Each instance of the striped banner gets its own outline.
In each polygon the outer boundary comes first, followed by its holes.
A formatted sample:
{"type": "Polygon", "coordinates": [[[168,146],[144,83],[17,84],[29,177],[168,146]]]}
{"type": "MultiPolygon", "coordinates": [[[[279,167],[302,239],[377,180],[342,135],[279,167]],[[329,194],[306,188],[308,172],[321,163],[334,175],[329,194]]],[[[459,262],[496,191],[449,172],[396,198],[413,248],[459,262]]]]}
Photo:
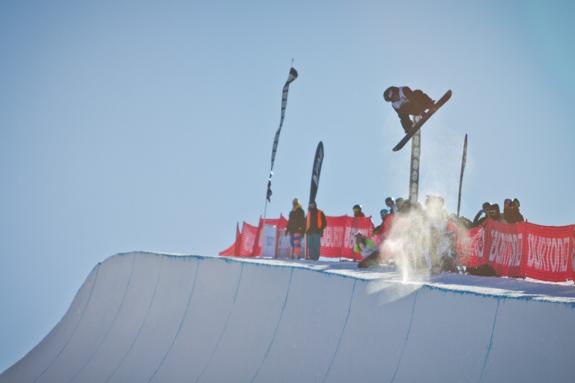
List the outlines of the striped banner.
{"type": "Polygon", "coordinates": [[[298,73],[295,68],[291,67],[289,73],[288,78],[283,88],[282,95],[281,112],[280,123],[278,128],[275,134],[274,139],[271,158],[271,164],[270,173],[268,181],[266,196],[267,201],[271,201],[271,197],[272,193],[271,188],[271,181],[273,174],[274,163],[278,145],[279,139],[285,116],[285,112],[287,107],[287,101],[288,97],[289,85],[298,77],[298,73]]]}
{"type": "Polygon", "coordinates": [[[312,170],[312,174],[310,192],[309,203],[316,202],[316,198],[319,185],[319,182],[322,164],[324,156],[324,149],[322,141],[320,141],[317,146],[312,170]]]}

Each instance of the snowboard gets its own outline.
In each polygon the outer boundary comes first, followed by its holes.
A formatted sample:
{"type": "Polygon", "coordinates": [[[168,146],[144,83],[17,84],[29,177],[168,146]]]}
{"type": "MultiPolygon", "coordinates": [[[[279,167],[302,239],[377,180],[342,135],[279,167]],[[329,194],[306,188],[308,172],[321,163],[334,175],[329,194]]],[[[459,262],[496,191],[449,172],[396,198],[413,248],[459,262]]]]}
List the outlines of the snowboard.
{"type": "Polygon", "coordinates": [[[419,130],[431,116],[447,102],[450,98],[452,94],[452,90],[448,90],[428,111],[423,114],[418,122],[414,123],[412,127],[406,134],[403,138],[393,149],[393,151],[398,151],[403,148],[406,143],[411,139],[413,135],[419,131],[419,130]]]}

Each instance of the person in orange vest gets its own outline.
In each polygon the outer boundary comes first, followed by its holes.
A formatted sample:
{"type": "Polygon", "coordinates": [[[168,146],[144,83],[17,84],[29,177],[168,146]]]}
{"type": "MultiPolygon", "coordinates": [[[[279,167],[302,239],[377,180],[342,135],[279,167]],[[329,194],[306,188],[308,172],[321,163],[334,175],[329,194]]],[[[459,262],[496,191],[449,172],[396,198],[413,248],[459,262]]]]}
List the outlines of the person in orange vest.
{"type": "Polygon", "coordinates": [[[318,209],[315,201],[311,201],[309,205],[307,217],[306,231],[307,237],[307,247],[309,260],[318,260],[320,256],[320,247],[321,237],[325,228],[327,225],[326,217],[322,210],[318,209]]]}

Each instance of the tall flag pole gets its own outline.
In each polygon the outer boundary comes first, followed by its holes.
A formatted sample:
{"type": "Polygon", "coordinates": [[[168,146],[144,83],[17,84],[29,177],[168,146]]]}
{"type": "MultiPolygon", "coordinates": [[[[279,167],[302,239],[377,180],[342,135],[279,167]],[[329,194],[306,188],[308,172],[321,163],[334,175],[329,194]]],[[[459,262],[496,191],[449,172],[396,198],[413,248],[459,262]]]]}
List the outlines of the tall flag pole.
{"type": "Polygon", "coordinates": [[[462,191],[462,185],[467,156],[467,133],[465,136],[461,167],[460,179],[459,184],[458,200],[457,211],[457,215],[459,218],[460,212],[461,199],[462,191]]]}
{"type": "MultiPolygon", "coordinates": [[[[410,170],[409,189],[409,200],[413,205],[418,201],[419,183],[420,164],[421,154],[421,130],[419,130],[413,136],[411,140],[412,147],[411,148],[410,170]]],[[[414,122],[419,121],[420,117],[415,117],[414,122]]]]}
{"type": "Polygon", "coordinates": [[[317,146],[312,170],[312,174],[310,192],[309,203],[314,202],[316,199],[318,189],[321,170],[323,160],[324,156],[324,150],[323,143],[320,141],[317,146]]]}
{"type": "MultiPolygon", "coordinates": [[[[264,219],[266,216],[267,210],[267,206],[268,202],[271,202],[272,191],[271,188],[271,182],[273,175],[273,171],[275,159],[281,131],[284,121],[287,104],[289,85],[298,77],[298,73],[292,65],[289,72],[288,78],[283,88],[282,93],[281,114],[279,126],[275,134],[273,144],[271,158],[271,162],[270,173],[268,179],[266,195],[266,200],[264,210],[264,219]]],[[[293,59],[292,62],[293,65],[293,59]]]]}

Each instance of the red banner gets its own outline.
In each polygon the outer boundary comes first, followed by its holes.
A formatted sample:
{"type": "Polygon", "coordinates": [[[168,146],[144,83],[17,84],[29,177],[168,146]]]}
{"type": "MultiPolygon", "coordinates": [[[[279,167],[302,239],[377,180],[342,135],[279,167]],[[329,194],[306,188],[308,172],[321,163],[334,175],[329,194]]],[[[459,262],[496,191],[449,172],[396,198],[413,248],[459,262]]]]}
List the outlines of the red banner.
{"type": "Polygon", "coordinates": [[[351,217],[346,215],[335,217],[326,217],[327,221],[327,225],[321,239],[321,248],[320,252],[322,257],[342,258],[348,258],[356,260],[362,260],[360,254],[352,252],[355,245],[355,240],[354,236],[358,231],[369,237],[372,233],[373,229],[373,225],[370,217],[351,217]]]}
{"type": "MultiPolygon", "coordinates": [[[[508,224],[487,220],[484,226],[465,230],[451,228],[456,234],[456,250],[459,260],[459,264],[469,266],[491,265],[499,276],[520,277],[528,277],[540,280],[557,282],[571,280],[575,280],[575,225],[557,227],[549,226],[542,226],[524,222],[515,224],[508,224]]],[[[361,259],[360,254],[352,252],[355,242],[354,234],[360,232],[369,237],[372,237],[373,227],[371,218],[356,218],[348,216],[327,217],[327,226],[321,240],[321,257],[361,259]]],[[[280,246],[289,246],[280,236],[287,225],[287,220],[281,215],[279,219],[260,220],[258,227],[243,222],[241,233],[237,227],[235,243],[219,254],[223,256],[255,257],[261,255],[262,251],[260,241],[264,225],[277,226],[276,237],[271,236],[272,244],[271,253],[275,252],[272,243],[276,242],[276,257],[280,246]]],[[[390,225],[386,225],[388,231],[390,225]]],[[[378,238],[372,238],[378,242],[378,238]]]]}
{"type": "Polygon", "coordinates": [[[483,227],[475,227],[468,231],[464,230],[459,230],[455,232],[457,233],[456,240],[456,252],[459,257],[459,263],[468,266],[478,266],[482,264],[484,237],[484,231],[483,227]]]}
{"type": "Polygon", "coordinates": [[[235,241],[231,246],[224,250],[219,253],[220,256],[236,256],[237,253],[238,255],[238,246],[241,240],[241,235],[239,227],[239,223],[236,226],[236,237],[235,241]]]}
{"type": "Polygon", "coordinates": [[[529,223],[524,223],[525,230],[524,247],[525,255],[522,261],[522,265],[525,276],[536,279],[550,281],[562,281],[573,279],[573,270],[575,239],[575,225],[556,227],[542,226],[529,223]]]}
{"type": "Polygon", "coordinates": [[[525,236],[523,230],[523,223],[513,224],[506,224],[488,220],[485,227],[482,263],[489,263],[495,270],[498,276],[522,277],[521,264],[524,243],[523,240],[525,236]]]}
{"type": "Polygon", "coordinates": [[[252,257],[256,256],[255,250],[257,245],[257,239],[259,231],[258,227],[249,224],[245,222],[243,223],[237,255],[244,257],[252,257]]]}
{"type": "Polygon", "coordinates": [[[264,219],[260,218],[258,229],[254,244],[253,252],[253,256],[261,256],[262,252],[261,243],[260,239],[264,225],[271,225],[276,226],[277,229],[281,230],[287,227],[288,220],[280,214],[280,217],[276,219],[268,219],[270,218],[264,219]]]}
{"type": "Polygon", "coordinates": [[[468,231],[468,235],[457,239],[457,253],[461,264],[468,266],[478,266],[482,264],[490,264],[499,276],[525,277],[554,282],[575,280],[575,225],[562,226],[558,227],[550,226],[543,226],[525,222],[514,224],[507,224],[488,220],[483,227],[474,228],[468,231]]]}
{"type": "MultiPolygon", "coordinates": [[[[367,236],[371,236],[373,229],[371,218],[356,218],[347,216],[333,217],[326,217],[327,225],[321,240],[321,247],[320,252],[322,257],[342,258],[341,257],[357,260],[362,260],[361,256],[352,250],[355,244],[354,233],[361,232],[367,236]]],[[[282,216],[277,219],[261,219],[258,226],[250,225],[244,222],[242,228],[241,233],[236,233],[236,242],[225,250],[218,254],[224,256],[255,257],[261,255],[260,237],[264,225],[275,225],[280,233],[287,225],[287,220],[282,216]]]]}

